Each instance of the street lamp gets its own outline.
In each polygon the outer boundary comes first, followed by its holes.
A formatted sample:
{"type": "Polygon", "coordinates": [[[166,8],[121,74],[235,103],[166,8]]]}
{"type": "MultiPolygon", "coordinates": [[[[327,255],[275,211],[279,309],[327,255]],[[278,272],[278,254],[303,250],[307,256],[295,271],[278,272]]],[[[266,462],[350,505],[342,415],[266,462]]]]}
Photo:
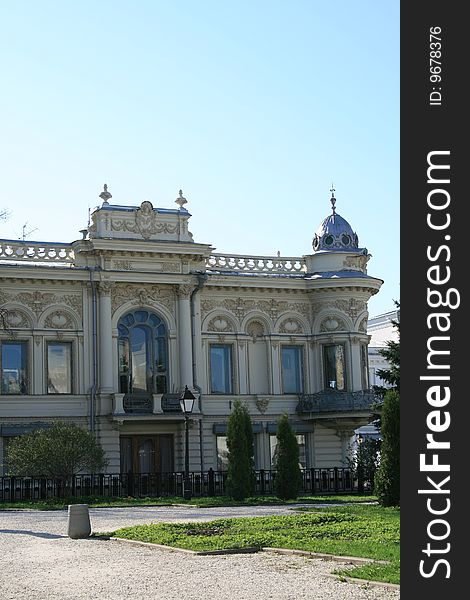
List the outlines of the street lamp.
{"type": "Polygon", "coordinates": [[[195,397],[186,385],[183,393],[180,399],[180,406],[185,419],[185,471],[183,485],[183,498],[187,500],[191,499],[191,484],[189,476],[189,417],[193,410],[195,397]]]}

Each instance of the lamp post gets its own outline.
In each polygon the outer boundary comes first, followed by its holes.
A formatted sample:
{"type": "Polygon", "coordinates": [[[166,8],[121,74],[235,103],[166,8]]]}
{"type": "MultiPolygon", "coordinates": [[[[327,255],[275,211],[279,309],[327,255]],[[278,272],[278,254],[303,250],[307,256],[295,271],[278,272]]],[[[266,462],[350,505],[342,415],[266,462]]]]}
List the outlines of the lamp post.
{"type": "Polygon", "coordinates": [[[186,385],[183,393],[180,399],[180,406],[185,419],[185,470],[183,484],[183,498],[187,500],[191,499],[192,496],[191,491],[191,484],[189,474],[189,417],[193,410],[195,397],[186,385]]]}

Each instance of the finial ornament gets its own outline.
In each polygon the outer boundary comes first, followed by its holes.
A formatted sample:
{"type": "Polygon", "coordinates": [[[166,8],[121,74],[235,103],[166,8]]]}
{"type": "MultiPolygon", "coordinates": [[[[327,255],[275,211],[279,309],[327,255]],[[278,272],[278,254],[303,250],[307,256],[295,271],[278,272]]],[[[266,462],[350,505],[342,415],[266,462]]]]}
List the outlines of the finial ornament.
{"type": "Polygon", "coordinates": [[[330,191],[332,194],[330,201],[332,205],[332,213],[335,214],[335,208],[336,200],[334,194],[336,190],[335,189],[332,182],[332,188],[331,186],[330,191]]]}
{"type": "Polygon", "coordinates": [[[108,192],[108,188],[107,184],[104,184],[104,190],[99,196],[103,201],[103,205],[107,205],[109,204],[108,200],[113,197],[112,196],[111,193],[108,192]]]}
{"type": "Polygon", "coordinates": [[[183,193],[181,189],[179,191],[179,195],[175,202],[179,205],[180,209],[183,208],[184,204],[188,203],[187,202],[186,198],[183,197],[183,193]]]}

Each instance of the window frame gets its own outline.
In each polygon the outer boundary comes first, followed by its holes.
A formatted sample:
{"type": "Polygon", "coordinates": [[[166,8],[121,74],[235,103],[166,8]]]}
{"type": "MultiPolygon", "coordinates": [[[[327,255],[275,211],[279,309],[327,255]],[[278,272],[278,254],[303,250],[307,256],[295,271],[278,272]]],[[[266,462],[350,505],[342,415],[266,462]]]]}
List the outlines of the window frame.
{"type": "Polygon", "coordinates": [[[117,325],[118,330],[117,345],[117,370],[118,378],[117,387],[120,393],[131,396],[146,396],[154,394],[166,394],[170,388],[169,328],[162,316],[153,310],[141,307],[125,312],[119,319],[117,325]],[[147,390],[135,392],[132,384],[133,364],[132,331],[135,327],[150,331],[148,337],[145,341],[146,353],[150,355],[148,362],[152,365],[151,374],[151,383],[146,379],[147,390]],[[121,359],[124,353],[123,348],[127,348],[128,361],[126,370],[122,368],[121,359]],[[136,313],[147,313],[146,319],[136,318],[136,313]],[[131,315],[134,322],[130,324],[123,321],[131,315]],[[157,324],[149,322],[152,316],[159,320],[157,324]],[[120,330],[121,326],[127,330],[127,335],[123,335],[120,330]],[[157,331],[163,326],[163,335],[157,331]],[[163,362],[157,362],[157,358],[163,358],[163,362]],[[165,368],[157,368],[160,364],[165,368]],[[159,357],[160,351],[163,356],[159,357]]]}
{"type": "Polygon", "coordinates": [[[305,353],[304,350],[304,346],[299,344],[281,344],[280,353],[280,367],[281,375],[282,395],[293,395],[300,394],[304,393],[305,387],[305,374],[304,357],[305,353]],[[299,373],[297,373],[299,384],[300,382],[299,389],[295,391],[285,391],[284,363],[283,358],[283,351],[290,349],[296,349],[298,352],[298,357],[299,373]]]}
{"type": "Polygon", "coordinates": [[[71,340],[57,340],[49,339],[45,341],[45,394],[53,396],[62,395],[62,396],[74,394],[75,383],[74,368],[74,342],[71,340]],[[64,392],[49,392],[49,347],[52,345],[68,345],[70,349],[70,362],[69,366],[70,372],[70,391],[64,392]]]}
{"type": "Polygon", "coordinates": [[[234,351],[232,343],[209,343],[209,393],[213,395],[233,395],[235,386],[234,371],[234,351]],[[212,350],[216,348],[220,348],[228,350],[228,356],[226,360],[224,356],[225,368],[228,366],[229,372],[228,391],[214,391],[213,387],[212,370],[213,372],[212,359],[212,350]]]}
{"type": "Polygon", "coordinates": [[[323,383],[323,389],[327,391],[347,391],[348,381],[347,362],[346,347],[346,343],[329,343],[327,344],[322,344],[322,361],[323,383]],[[329,385],[329,381],[338,381],[336,366],[335,367],[335,373],[336,379],[334,380],[328,379],[327,372],[327,366],[325,352],[326,354],[326,349],[331,347],[341,347],[343,350],[343,387],[339,389],[337,385],[334,387],[329,385]]]}
{"type": "Polygon", "coordinates": [[[2,339],[0,342],[0,395],[13,396],[18,395],[23,396],[31,394],[31,387],[32,383],[31,378],[31,366],[30,339],[2,339]],[[25,364],[24,369],[25,380],[23,383],[26,391],[10,392],[4,390],[3,363],[3,345],[20,345],[25,348],[24,355],[24,360],[25,364]]]}

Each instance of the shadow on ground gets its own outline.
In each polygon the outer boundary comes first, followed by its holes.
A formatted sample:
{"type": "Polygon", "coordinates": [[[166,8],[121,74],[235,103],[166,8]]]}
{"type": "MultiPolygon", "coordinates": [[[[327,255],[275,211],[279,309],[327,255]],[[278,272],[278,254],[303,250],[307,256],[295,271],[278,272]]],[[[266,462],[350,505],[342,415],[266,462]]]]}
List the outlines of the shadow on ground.
{"type": "Polygon", "coordinates": [[[0,533],[16,534],[29,535],[42,538],[49,539],[58,539],[67,537],[69,536],[62,535],[52,534],[40,532],[36,532],[28,530],[18,530],[0,529],[0,533]]]}

